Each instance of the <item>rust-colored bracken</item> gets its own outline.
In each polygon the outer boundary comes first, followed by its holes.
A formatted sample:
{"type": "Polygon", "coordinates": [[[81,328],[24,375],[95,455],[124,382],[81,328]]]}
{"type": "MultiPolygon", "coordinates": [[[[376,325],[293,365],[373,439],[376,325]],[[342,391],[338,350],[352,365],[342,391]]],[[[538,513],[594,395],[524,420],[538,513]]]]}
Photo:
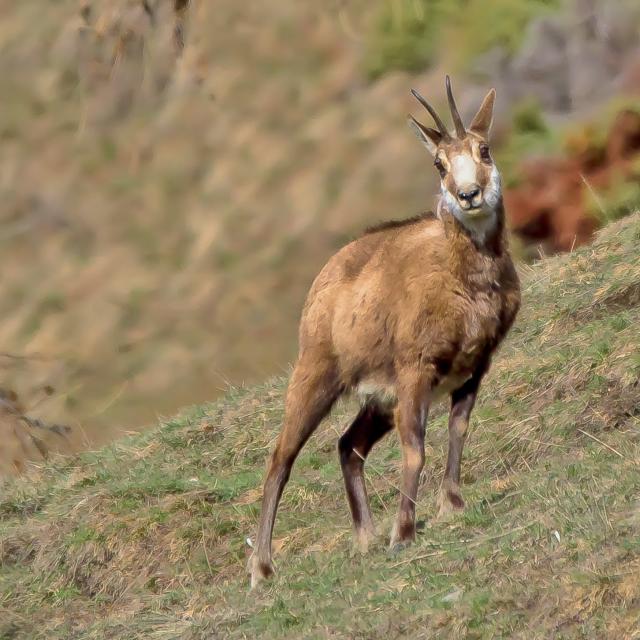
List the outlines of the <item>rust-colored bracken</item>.
{"type": "Polygon", "coordinates": [[[402,492],[398,514],[391,535],[391,546],[406,544],[415,538],[415,507],[419,478],[424,462],[424,434],[429,405],[439,394],[450,394],[449,453],[439,498],[440,514],[463,508],[459,485],[461,456],[469,420],[481,379],[489,367],[491,356],[512,324],[520,304],[519,281],[507,247],[499,174],[492,160],[488,144],[495,92],[490,90],[468,129],[461,122],[447,77],[447,93],[455,127],[453,136],[427,101],[414,91],[415,96],[432,116],[438,129],[428,128],[411,117],[410,124],[429,151],[441,176],[441,194],[436,212],[375,227],[334,255],[317,277],[310,290],[300,322],[299,355],[288,387],[284,424],[270,462],[264,488],[261,517],[250,568],[252,587],[273,573],[271,539],[278,503],[294,462],[301,448],[340,395],[355,391],[363,400],[359,413],[339,441],[339,452],[357,546],[364,551],[375,532],[363,476],[364,460],[376,442],[395,426],[402,446],[402,492]]]}
{"type": "Polygon", "coordinates": [[[598,220],[589,212],[585,195],[589,189],[598,192],[605,191],[620,178],[629,184],[640,177],[637,161],[640,151],[640,113],[630,109],[623,109],[615,116],[603,146],[594,143],[592,133],[587,131],[570,142],[570,148],[566,157],[532,159],[523,163],[519,170],[522,178],[522,184],[505,191],[505,202],[509,215],[509,227],[527,243],[542,243],[545,248],[552,251],[569,251],[575,247],[590,242],[598,226],[598,220]]]}

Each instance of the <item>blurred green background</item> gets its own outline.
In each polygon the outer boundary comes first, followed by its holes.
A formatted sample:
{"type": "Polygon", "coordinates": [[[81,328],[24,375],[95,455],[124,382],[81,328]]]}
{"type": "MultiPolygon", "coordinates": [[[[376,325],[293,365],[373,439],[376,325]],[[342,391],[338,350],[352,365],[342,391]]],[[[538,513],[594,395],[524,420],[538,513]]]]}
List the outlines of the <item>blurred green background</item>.
{"type": "MultiPolygon", "coordinates": [[[[494,151],[502,170],[516,253],[523,261],[588,242],[595,228],[638,207],[640,199],[640,8],[635,0],[499,0],[490,3],[477,0],[344,0],[325,3],[181,0],[66,0],[18,3],[1,0],[0,5],[0,205],[2,265],[0,293],[3,388],[20,396],[19,412],[72,427],[66,438],[42,428],[39,437],[48,450],[99,444],[128,429],[138,429],[185,404],[213,398],[227,387],[285,372],[296,353],[297,322],[304,296],[315,274],[331,254],[369,224],[431,208],[437,184],[431,162],[405,126],[407,112],[424,115],[408,94],[413,86],[442,108],[444,73],[451,73],[460,106],[468,118],[490,85],[498,88],[494,151]]],[[[21,457],[41,454],[17,437],[17,422],[4,420],[2,463],[10,470],[21,457]]]]}

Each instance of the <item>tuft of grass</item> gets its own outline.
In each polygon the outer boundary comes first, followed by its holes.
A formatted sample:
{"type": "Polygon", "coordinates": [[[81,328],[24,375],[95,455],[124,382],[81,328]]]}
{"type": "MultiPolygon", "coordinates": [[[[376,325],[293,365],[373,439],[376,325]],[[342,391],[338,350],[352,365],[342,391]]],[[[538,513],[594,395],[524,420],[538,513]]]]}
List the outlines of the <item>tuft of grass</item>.
{"type": "Polygon", "coordinates": [[[606,189],[596,191],[589,185],[585,185],[584,195],[588,212],[599,220],[601,224],[606,224],[628,215],[640,207],[640,183],[635,179],[630,179],[621,175],[614,177],[606,189]]]}
{"type": "Polygon", "coordinates": [[[523,309],[481,392],[465,454],[462,479],[467,511],[444,522],[433,521],[435,497],[446,456],[446,406],[435,406],[427,434],[427,458],[418,507],[418,518],[426,521],[414,546],[394,556],[385,549],[398,498],[399,456],[393,435],[376,447],[366,466],[368,488],[381,534],[366,557],[352,552],[350,524],[335,443],[355,407],[347,400],[339,405],[302,452],[283,497],[275,532],[276,578],[255,593],[248,593],[245,566],[249,550],[245,541],[255,533],[265,461],[281,427],[285,378],[277,378],[253,388],[231,388],[223,399],[188,410],[147,433],[123,439],[104,449],[47,464],[34,476],[4,482],[0,501],[0,638],[272,638],[515,637],[528,638],[635,637],[640,619],[640,384],[640,352],[636,328],[640,320],[640,213],[607,226],[591,246],[523,268],[523,309]]]}

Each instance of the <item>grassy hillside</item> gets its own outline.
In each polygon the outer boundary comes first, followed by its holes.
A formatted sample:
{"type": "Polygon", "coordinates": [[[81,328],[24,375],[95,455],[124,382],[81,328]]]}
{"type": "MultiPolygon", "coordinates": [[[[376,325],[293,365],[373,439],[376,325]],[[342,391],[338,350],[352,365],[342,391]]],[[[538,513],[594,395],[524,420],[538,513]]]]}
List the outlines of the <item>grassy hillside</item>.
{"type": "Polygon", "coordinates": [[[284,497],[275,534],[277,579],[254,594],[247,591],[245,538],[254,535],[264,463],[280,426],[285,379],[277,379],[250,389],[232,389],[219,401],[192,409],[146,433],[46,467],[33,477],[5,482],[0,500],[0,638],[390,638],[402,635],[414,638],[638,638],[640,623],[640,353],[638,337],[640,318],[640,213],[606,228],[593,245],[566,256],[546,260],[524,273],[523,310],[486,383],[474,417],[463,472],[467,511],[447,522],[432,522],[436,489],[444,462],[446,435],[443,407],[436,411],[427,433],[427,463],[417,516],[427,521],[414,547],[392,556],[385,547],[397,497],[399,455],[393,435],[373,452],[367,471],[376,519],[381,525],[380,541],[365,558],[351,553],[349,518],[335,448],[337,437],[353,408],[347,403],[337,408],[303,451],[284,497]]]}

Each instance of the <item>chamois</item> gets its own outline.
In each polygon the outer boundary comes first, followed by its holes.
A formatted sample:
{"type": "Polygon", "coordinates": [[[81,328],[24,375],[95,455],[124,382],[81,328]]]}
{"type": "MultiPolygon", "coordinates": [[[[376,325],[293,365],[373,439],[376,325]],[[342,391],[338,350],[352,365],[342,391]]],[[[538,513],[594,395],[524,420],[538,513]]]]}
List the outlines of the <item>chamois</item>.
{"type": "Polygon", "coordinates": [[[426,127],[410,115],[409,124],[433,157],[442,182],[436,211],[406,221],[381,224],[343,248],[330,259],[313,283],[304,306],[299,331],[299,354],[286,394],[284,422],[265,479],[261,514],[254,552],[249,563],[252,587],[274,573],[271,555],[272,532],[279,501],[297,454],[340,395],[354,391],[363,399],[360,411],[339,441],[338,449],[354,530],[355,544],[364,552],[375,533],[363,475],[364,461],[376,442],[396,426],[402,450],[402,488],[399,509],[391,534],[391,547],[403,546],[415,539],[415,505],[424,458],[425,425],[430,404],[445,392],[451,396],[448,457],[438,499],[439,516],[465,507],[459,487],[461,458],[470,416],[482,377],[488,370],[492,355],[512,324],[520,304],[519,280],[508,249],[500,177],[491,155],[488,141],[496,90],[490,89],[468,129],[463,123],[446,76],[446,92],[456,134],[450,133],[432,106],[414,89],[411,94],[428,110],[438,129],[426,127]]]}

